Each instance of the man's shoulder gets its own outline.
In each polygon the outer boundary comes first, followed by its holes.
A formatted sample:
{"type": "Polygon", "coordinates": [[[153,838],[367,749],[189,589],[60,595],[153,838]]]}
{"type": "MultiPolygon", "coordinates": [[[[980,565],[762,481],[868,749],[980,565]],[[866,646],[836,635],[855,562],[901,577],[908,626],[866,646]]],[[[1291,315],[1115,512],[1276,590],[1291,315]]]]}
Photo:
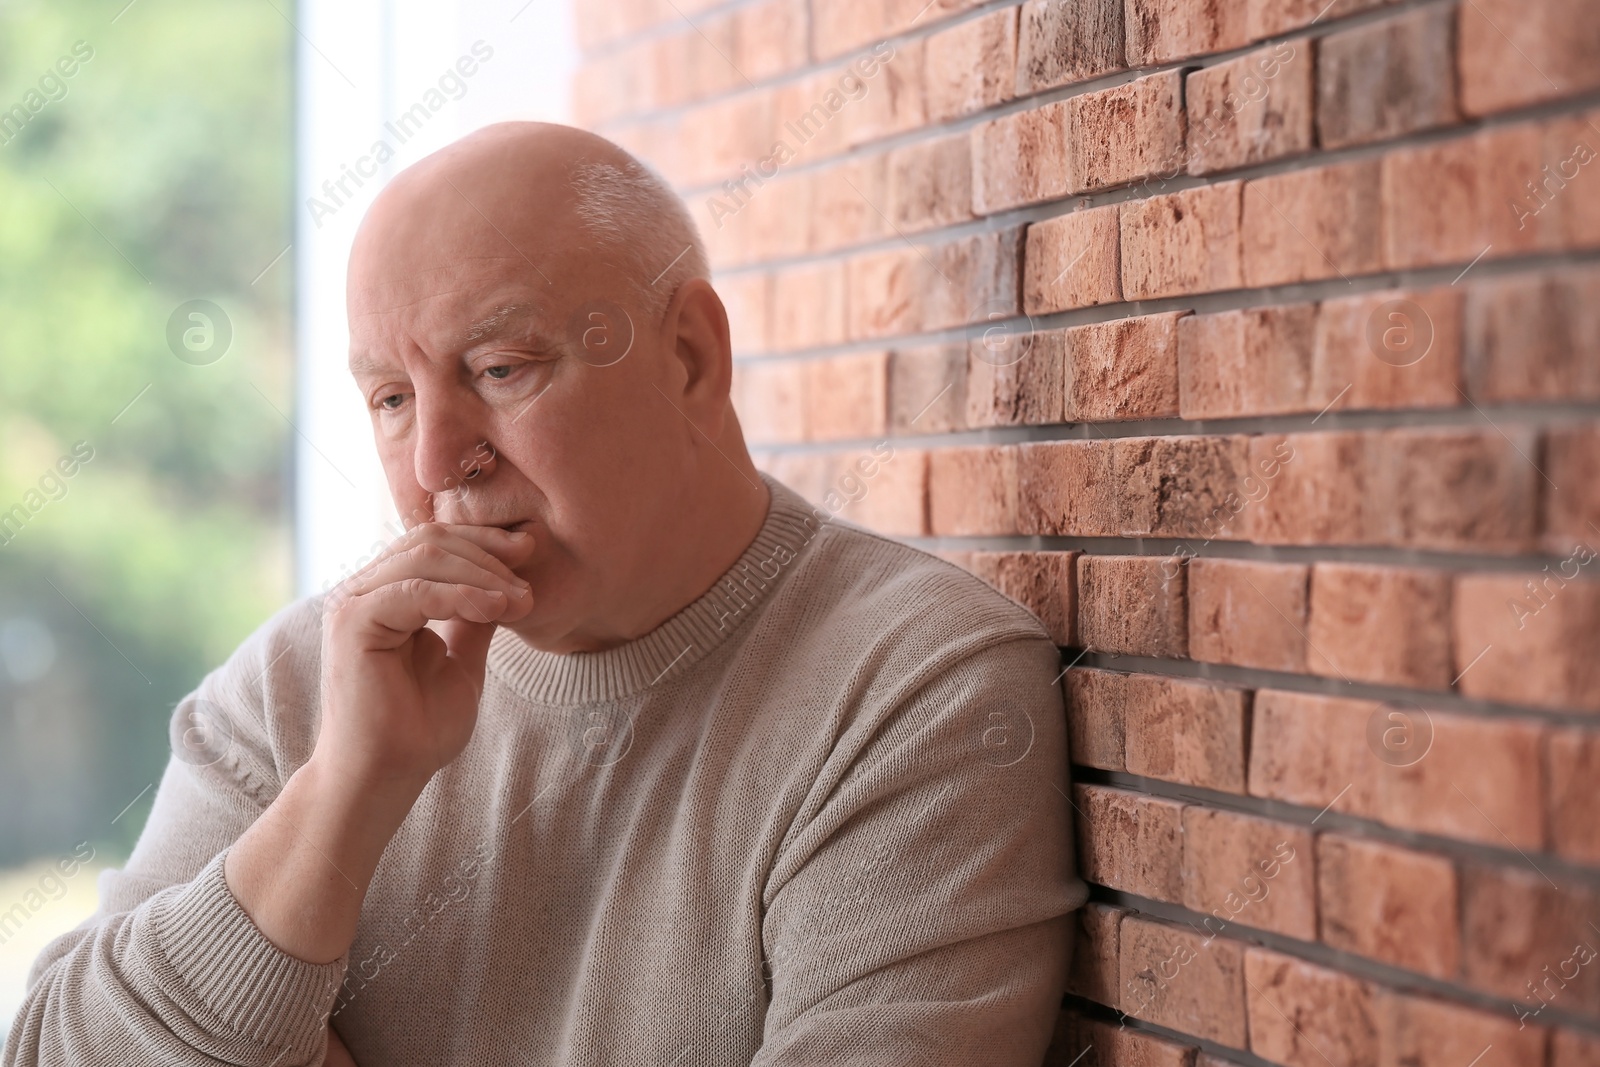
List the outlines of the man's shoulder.
{"type": "Polygon", "coordinates": [[[799,593],[814,605],[825,605],[832,617],[865,619],[884,632],[954,653],[954,644],[972,649],[1017,640],[1050,641],[1044,625],[1028,610],[966,570],[934,554],[835,518],[821,525],[808,564],[798,576],[799,593]]]}
{"type": "Polygon", "coordinates": [[[299,598],[276,611],[244,639],[226,661],[208,674],[188,699],[173,710],[172,732],[175,747],[183,737],[205,739],[206,748],[192,753],[175,749],[180,759],[198,766],[240,764],[235,771],[245,777],[280,780],[310,757],[320,720],[321,633],[325,593],[299,598]],[[205,720],[217,719],[215,728],[205,720]],[[226,751],[215,750],[220,743],[226,751]]]}

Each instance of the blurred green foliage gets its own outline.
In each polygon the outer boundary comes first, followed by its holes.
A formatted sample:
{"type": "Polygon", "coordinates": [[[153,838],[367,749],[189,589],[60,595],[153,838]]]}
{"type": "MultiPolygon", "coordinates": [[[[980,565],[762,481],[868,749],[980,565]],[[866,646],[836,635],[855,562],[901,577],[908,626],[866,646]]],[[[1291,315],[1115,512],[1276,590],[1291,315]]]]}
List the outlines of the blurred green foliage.
{"type": "Polygon", "coordinates": [[[131,846],[150,807],[151,791],[117,817],[166,765],[171,708],[290,594],[291,301],[293,252],[272,263],[292,241],[293,181],[293,8],[259,0],[39,0],[0,0],[0,123],[15,103],[28,119],[0,149],[0,513],[25,500],[47,501],[8,542],[0,529],[0,865],[69,852],[76,841],[93,840],[114,856],[131,846]],[[233,344],[218,362],[196,367],[175,357],[167,342],[167,321],[179,304],[196,297],[216,301],[233,322],[233,344]],[[78,441],[87,441],[95,457],[59,484],[47,476],[78,441]],[[93,52],[69,77],[58,76],[76,47],[93,52]]]}

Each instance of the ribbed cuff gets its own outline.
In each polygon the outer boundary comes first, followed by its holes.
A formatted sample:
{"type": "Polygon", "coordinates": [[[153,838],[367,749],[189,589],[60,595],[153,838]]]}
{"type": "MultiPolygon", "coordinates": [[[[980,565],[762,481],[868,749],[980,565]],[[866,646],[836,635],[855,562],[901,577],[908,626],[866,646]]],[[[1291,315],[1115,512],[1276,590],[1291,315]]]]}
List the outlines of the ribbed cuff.
{"type": "Polygon", "coordinates": [[[237,1034],[269,1046],[295,1045],[314,1048],[348,965],[348,954],[328,964],[312,964],[295,958],[273,945],[252,921],[227,886],[224,875],[227,848],[211,860],[184,890],[154,902],[152,917],[156,933],[170,966],[204,1006],[237,1034]]]}

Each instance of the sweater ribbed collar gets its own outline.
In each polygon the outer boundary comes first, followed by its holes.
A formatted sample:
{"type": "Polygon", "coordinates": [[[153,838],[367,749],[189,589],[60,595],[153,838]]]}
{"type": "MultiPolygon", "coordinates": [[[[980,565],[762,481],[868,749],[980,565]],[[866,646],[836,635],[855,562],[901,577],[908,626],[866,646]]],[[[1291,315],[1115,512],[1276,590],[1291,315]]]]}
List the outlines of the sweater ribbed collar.
{"type": "Polygon", "coordinates": [[[510,629],[499,628],[493,636],[487,660],[488,669],[520,695],[533,702],[548,705],[570,705],[622,699],[683,674],[749,622],[760,606],[793,569],[795,558],[815,536],[821,521],[812,505],[787,487],[763,472],[770,494],[769,510],[759,532],[735,563],[701,596],[645,636],[599,652],[551,653],[535,649],[510,629]]]}

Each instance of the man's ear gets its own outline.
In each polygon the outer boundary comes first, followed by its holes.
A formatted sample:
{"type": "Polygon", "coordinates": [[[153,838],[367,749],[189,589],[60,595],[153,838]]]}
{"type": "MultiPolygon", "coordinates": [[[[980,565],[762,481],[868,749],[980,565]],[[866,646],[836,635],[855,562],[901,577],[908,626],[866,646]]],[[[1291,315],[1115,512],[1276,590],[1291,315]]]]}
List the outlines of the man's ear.
{"type": "Polygon", "coordinates": [[[695,419],[714,438],[727,409],[731,383],[731,346],[726,309],[709,281],[702,278],[693,278],[681,285],[665,319],[673,335],[667,338],[684,373],[681,398],[686,413],[695,419]]]}

